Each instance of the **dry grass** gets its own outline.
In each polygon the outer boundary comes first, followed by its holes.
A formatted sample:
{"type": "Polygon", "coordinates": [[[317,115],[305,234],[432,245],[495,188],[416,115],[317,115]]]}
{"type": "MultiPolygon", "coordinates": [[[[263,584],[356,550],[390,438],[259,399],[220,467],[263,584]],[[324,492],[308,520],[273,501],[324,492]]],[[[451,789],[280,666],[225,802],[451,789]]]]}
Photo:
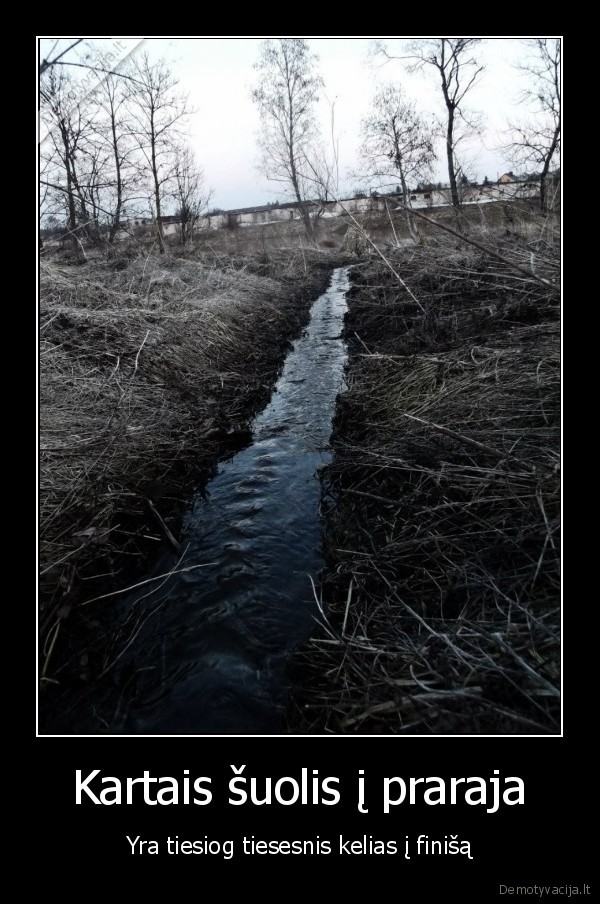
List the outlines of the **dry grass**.
{"type": "MultiPolygon", "coordinates": [[[[347,393],[340,399],[335,432],[335,459],[326,477],[328,570],[323,587],[325,602],[319,628],[295,662],[296,691],[288,714],[291,732],[391,734],[396,733],[551,733],[559,730],[560,602],[559,563],[560,473],[559,317],[558,291],[455,243],[443,240],[393,256],[393,265],[426,310],[424,315],[380,262],[355,268],[346,330],[351,346],[347,393]]],[[[537,275],[558,287],[558,245],[547,240],[547,230],[533,240],[495,237],[495,250],[526,267],[533,261],[537,275]]]]}
{"type": "Polygon", "coordinates": [[[307,317],[309,296],[318,294],[328,274],[306,266],[306,255],[267,255],[261,262],[202,257],[192,250],[184,257],[150,255],[132,247],[121,250],[113,261],[92,260],[81,266],[41,262],[40,417],[40,583],[42,674],[46,683],[56,681],[66,659],[81,656],[81,631],[99,627],[91,611],[76,605],[100,585],[104,590],[123,585],[130,576],[126,560],[138,558],[144,546],[163,539],[163,531],[150,512],[149,498],[163,514],[179,509],[204,470],[212,467],[226,443],[243,434],[254,406],[266,397],[290,338],[307,317]]]}

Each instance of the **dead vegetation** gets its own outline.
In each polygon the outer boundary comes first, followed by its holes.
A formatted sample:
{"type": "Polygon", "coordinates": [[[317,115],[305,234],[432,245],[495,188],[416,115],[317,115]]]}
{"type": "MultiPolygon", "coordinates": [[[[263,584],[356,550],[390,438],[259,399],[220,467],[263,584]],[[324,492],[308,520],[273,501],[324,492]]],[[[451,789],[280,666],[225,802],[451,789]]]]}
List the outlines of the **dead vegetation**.
{"type": "Polygon", "coordinates": [[[394,270],[404,280],[424,310],[411,299],[388,267],[376,261],[354,267],[346,329],[350,350],[346,394],[339,399],[334,438],[335,458],[325,478],[328,569],[323,584],[320,623],[309,644],[297,654],[293,669],[294,693],[287,717],[291,733],[525,734],[556,733],[560,728],[560,636],[559,527],[560,505],[560,402],[559,239],[543,230],[493,236],[495,251],[524,268],[534,268],[536,279],[444,237],[418,248],[390,252],[394,270]]]}
{"type": "Polygon", "coordinates": [[[120,250],[110,261],[95,259],[76,267],[57,260],[41,262],[40,347],[40,643],[42,684],[48,689],[66,680],[93,679],[87,648],[100,629],[106,610],[79,604],[103,591],[127,585],[142,555],[171,536],[192,489],[213,466],[224,451],[246,438],[250,415],[267,397],[290,340],[308,317],[309,301],[323,290],[331,265],[307,260],[306,255],[269,253],[259,260],[188,252],[186,257],[153,254],[134,246],[120,250]]]}

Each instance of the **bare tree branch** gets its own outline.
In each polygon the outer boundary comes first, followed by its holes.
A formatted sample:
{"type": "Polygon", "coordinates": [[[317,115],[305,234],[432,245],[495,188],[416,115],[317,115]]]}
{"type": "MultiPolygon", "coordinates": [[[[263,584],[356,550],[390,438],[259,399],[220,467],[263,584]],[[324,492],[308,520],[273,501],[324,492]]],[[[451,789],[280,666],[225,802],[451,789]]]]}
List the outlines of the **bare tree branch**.
{"type": "Polygon", "coordinates": [[[51,55],[54,51],[58,43],[58,39],[55,43],[46,60],[45,58],[40,65],[40,76],[50,67],[59,63],[63,57],[81,43],[82,43],[84,39],[77,39],[55,58],[51,60],[51,55]]]}
{"type": "Polygon", "coordinates": [[[135,80],[130,97],[130,110],[137,126],[130,131],[146,161],[146,167],[152,186],[158,242],[161,253],[165,251],[162,217],[162,206],[174,179],[176,160],[174,155],[175,139],[182,134],[181,126],[191,111],[186,98],[176,91],[177,82],[164,61],[151,64],[148,54],[144,53],[133,61],[135,80]]]}
{"type": "Polygon", "coordinates": [[[372,112],[362,121],[362,142],[360,154],[368,169],[368,177],[385,177],[399,182],[403,202],[407,209],[407,224],[412,237],[418,241],[418,233],[409,209],[410,203],[409,181],[424,178],[430,175],[435,157],[433,142],[433,129],[417,111],[415,105],[409,102],[400,86],[389,84],[380,88],[374,98],[372,112]]]}
{"type": "Polygon", "coordinates": [[[323,84],[321,77],[315,73],[316,58],[310,51],[307,42],[302,39],[281,39],[264,41],[260,57],[255,67],[260,74],[258,86],[252,91],[252,97],[259,109],[262,130],[258,139],[262,154],[261,168],[269,180],[280,182],[289,188],[298,205],[308,240],[314,241],[314,223],[312,219],[307,194],[312,172],[316,168],[315,149],[318,132],[314,112],[319,90],[323,84]]]}
{"type": "Polygon", "coordinates": [[[173,198],[177,206],[177,214],[179,218],[180,236],[181,243],[185,244],[193,235],[193,231],[201,215],[207,208],[213,192],[205,187],[204,175],[196,160],[194,153],[188,146],[183,145],[176,150],[176,159],[174,173],[174,181],[173,198]]]}
{"type": "Polygon", "coordinates": [[[456,148],[459,139],[456,132],[456,121],[458,116],[468,127],[473,128],[463,109],[464,99],[477,82],[484,68],[477,60],[473,52],[480,43],[480,39],[468,38],[440,38],[414,41],[407,46],[405,55],[398,57],[391,56],[383,44],[376,45],[376,54],[384,57],[388,60],[399,59],[410,61],[408,72],[420,71],[428,67],[433,68],[439,77],[446,111],[445,141],[451,199],[454,208],[459,212],[461,203],[457,178],[458,168],[456,148]],[[462,86],[463,78],[467,82],[462,86]]]}
{"type": "Polygon", "coordinates": [[[521,103],[528,106],[530,110],[526,121],[508,124],[512,139],[502,149],[509,159],[518,166],[534,168],[540,179],[540,204],[543,211],[547,211],[549,206],[547,186],[548,177],[555,159],[560,152],[561,136],[561,40],[541,38],[526,42],[531,52],[530,58],[518,67],[527,80],[526,85],[521,93],[521,103]]]}

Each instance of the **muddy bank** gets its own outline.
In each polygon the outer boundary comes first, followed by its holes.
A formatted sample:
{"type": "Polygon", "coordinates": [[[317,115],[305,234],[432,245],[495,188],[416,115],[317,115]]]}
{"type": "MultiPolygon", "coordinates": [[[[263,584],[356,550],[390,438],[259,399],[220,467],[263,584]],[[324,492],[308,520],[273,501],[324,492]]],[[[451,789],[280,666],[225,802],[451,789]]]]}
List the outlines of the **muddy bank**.
{"type": "MultiPolygon", "coordinates": [[[[560,637],[559,528],[560,503],[559,324],[558,291],[486,259],[476,250],[463,251],[448,243],[394,254],[393,267],[414,293],[414,302],[387,268],[375,262],[353,268],[346,329],[350,358],[347,370],[348,391],[339,398],[333,445],[335,456],[324,481],[328,568],[322,585],[326,613],[310,642],[297,656],[289,679],[296,685],[287,723],[291,733],[438,734],[557,733],[560,722],[559,695],[560,637]]],[[[533,247],[539,276],[558,286],[558,248],[542,241],[533,247]]],[[[525,263],[532,248],[506,238],[501,253],[525,263]]]]}
{"type": "Polygon", "coordinates": [[[65,686],[93,681],[103,663],[107,646],[113,646],[110,604],[87,602],[131,583],[144,565],[179,536],[181,516],[194,488],[200,486],[221,458],[247,442],[249,419],[266,402],[291,342],[306,323],[311,302],[325,289],[334,262],[322,255],[265,254],[258,258],[227,259],[190,252],[185,256],[157,256],[125,252],[115,259],[73,266],[55,261],[41,266],[40,465],[40,607],[42,696],[41,709],[48,722],[65,686]]]}

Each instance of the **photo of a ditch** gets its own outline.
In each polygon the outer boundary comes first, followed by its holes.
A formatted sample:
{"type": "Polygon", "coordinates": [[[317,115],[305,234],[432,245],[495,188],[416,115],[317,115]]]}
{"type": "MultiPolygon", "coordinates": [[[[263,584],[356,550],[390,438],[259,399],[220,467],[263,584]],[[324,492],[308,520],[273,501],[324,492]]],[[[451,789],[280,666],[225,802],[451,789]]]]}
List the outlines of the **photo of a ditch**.
{"type": "MultiPolygon", "coordinates": [[[[561,732],[560,452],[561,448],[561,233],[559,149],[525,179],[465,184],[460,174],[443,189],[405,175],[414,154],[433,173],[435,136],[413,153],[392,138],[392,188],[346,195],[338,188],[317,197],[315,167],[284,204],[211,213],[178,169],[188,153],[176,142],[162,149],[171,181],[151,178],[153,161],[118,110],[143,110],[143,86],[159,84],[159,64],[140,54],[124,64],[133,84],[107,66],[96,93],[67,111],[65,71],[49,50],[41,66],[41,104],[51,137],[40,145],[39,507],[38,728],[41,735],[543,735],[561,732]],[[98,114],[72,148],[74,130],[91,106],[98,114]],[[152,200],[122,204],[133,161],[138,167],[130,194],[152,200]],[[150,168],[144,196],[142,158],[150,168]],[[102,181],[92,182],[102,159],[102,181]]],[[[263,74],[282,60],[313,67],[303,40],[268,41],[260,61],[263,74]]],[[[441,40],[463,66],[479,51],[475,39],[441,40]]],[[[538,68],[561,49],[540,38],[538,68]]],[[[254,100],[265,116],[266,88],[259,83],[254,100]]]]}

